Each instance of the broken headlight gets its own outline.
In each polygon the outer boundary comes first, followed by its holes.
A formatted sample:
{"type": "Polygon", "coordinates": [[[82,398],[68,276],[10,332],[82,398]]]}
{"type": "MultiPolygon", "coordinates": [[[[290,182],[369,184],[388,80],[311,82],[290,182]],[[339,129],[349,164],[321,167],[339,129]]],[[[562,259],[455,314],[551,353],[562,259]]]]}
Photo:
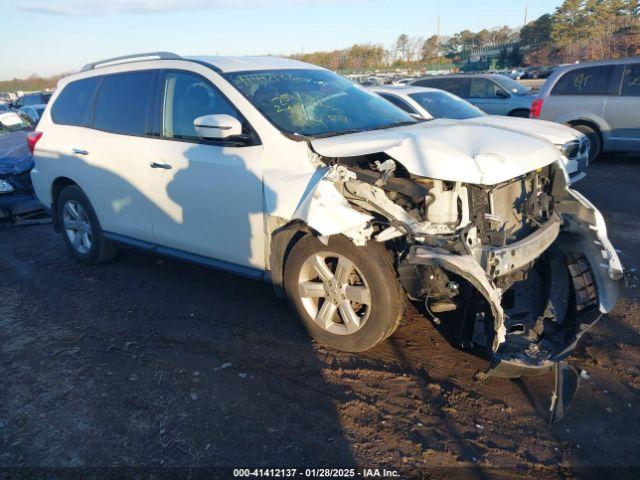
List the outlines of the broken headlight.
{"type": "Polygon", "coordinates": [[[14,191],[14,187],[8,182],[5,180],[1,180],[0,178],[0,194],[6,193],[10,193],[14,191]]]}

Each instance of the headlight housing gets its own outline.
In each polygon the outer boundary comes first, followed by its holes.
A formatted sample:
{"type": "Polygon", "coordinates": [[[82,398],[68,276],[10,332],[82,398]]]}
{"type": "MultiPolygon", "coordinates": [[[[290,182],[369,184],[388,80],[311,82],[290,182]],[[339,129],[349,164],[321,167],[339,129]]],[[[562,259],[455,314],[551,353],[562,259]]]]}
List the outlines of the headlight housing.
{"type": "Polygon", "coordinates": [[[561,146],[561,150],[564,156],[570,159],[577,157],[580,153],[581,147],[579,140],[573,140],[568,142],[567,142],[561,146]]]}
{"type": "Polygon", "coordinates": [[[1,180],[0,178],[0,194],[6,193],[10,193],[14,191],[14,187],[8,182],[5,180],[1,180]]]}

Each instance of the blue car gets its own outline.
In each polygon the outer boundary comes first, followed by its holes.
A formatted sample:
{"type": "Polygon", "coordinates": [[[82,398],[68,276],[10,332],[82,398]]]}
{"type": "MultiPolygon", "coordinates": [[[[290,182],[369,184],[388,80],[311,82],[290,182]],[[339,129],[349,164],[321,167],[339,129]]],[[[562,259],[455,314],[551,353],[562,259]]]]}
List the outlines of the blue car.
{"type": "Polygon", "coordinates": [[[33,125],[24,117],[14,112],[2,112],[0,116],[0,221],[12,221],[18,216],[23,216],[40,211],[42,206],[35,196],[31,181],[30,172],[34,165],[32,155],[28,145],[27,137],[33,130],[33,125]]]}
{"type": "Polygon", "coordinates": [[[503,115],[529,118],[531,104],[536,97],[530,88],[504,75],[496,74],[457,74],[455,75],[425,77],[412,82],[411,86],[431,87],[447,91],[468,101],[490,115],[503,115]]]}

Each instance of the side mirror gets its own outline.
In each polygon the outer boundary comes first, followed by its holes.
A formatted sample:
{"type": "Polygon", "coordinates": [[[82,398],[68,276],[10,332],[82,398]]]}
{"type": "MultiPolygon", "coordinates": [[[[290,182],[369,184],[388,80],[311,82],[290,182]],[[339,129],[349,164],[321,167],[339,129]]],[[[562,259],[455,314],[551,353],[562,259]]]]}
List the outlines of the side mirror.
{"type": "Polygon", "coordinates": [[[212,114],[196,118],[193,123],[197,135],[201,138],[207,140],[222,140],[242,134],[242,125],[240,121],[231,115],[225,114],[212,114]]]}
{"type": "Polygon", "coordinates": [[[510,98],[510,94],[506,92],[503,90],[497,90],[496,92],[496,96],[499,98],[510,98]]]}

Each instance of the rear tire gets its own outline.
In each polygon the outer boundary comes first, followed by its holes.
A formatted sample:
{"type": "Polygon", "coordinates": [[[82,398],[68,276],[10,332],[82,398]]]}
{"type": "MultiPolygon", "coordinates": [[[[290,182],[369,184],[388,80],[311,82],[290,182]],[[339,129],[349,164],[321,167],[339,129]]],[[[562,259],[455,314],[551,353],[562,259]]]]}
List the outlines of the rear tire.
{"type": "Polygon", "coordinates": [[[65,188],[60,194],[57,200],[57,217],[65,243],[73,256],[83,263],[92,264],[98,264],[113,259],[117,253],[117,244],[105,237],[91,203],[82,190],[77,185],[72,185],[65,188]]]}
{"type": "Polygon", "coordinates": [[[579,131],[587,136],[590,142],[589,155],[589,163],[595,160],[601,152],[602,148],[602,140],[598,131],[592,127],[584,124],[580,124],[576,125],[570,125],[575,129],[579,131]]]}
{"type": "Polygon", "coordinates": [[[359,247],[345,237],[339,236],[331,237],[326,246],[312,235],[307,235],[295,244],[286,260],[284,276],[285,289],[288,302],[302,320],[311,336],[322,344],[342,351],[357,352],[368,350],[388,338],[397,328],[404,310],[404,295],[396,276],[390,255],[383,246],[371,241],[364,247],[359,247]]]}

